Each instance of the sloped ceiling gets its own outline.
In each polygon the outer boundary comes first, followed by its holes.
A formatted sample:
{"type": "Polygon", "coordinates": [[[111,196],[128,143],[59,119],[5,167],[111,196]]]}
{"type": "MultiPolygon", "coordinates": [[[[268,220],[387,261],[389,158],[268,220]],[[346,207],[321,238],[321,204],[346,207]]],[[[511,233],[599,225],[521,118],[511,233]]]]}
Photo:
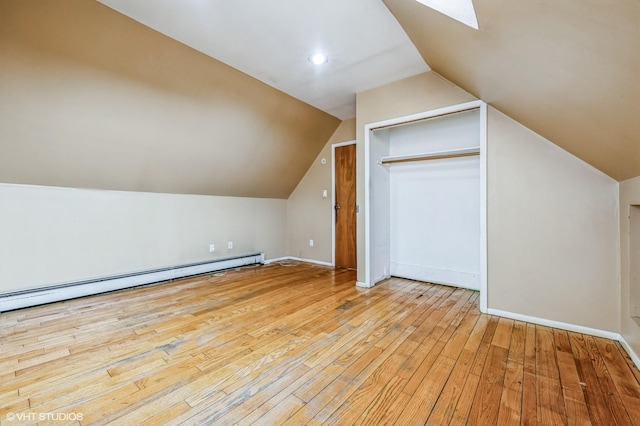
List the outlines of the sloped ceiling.
{"type": "Polygon", "coordinates": [[[605,2],[598,0],[546,0],[516,1],[474,0],[480,30],[476,31],[424,6],[415,0],[383,0],[407,33],[431,68],[449,80],[617,180],[623,180],[640,175],[640,3],[636,0],[620,0],[605,2]]]}
{"type": "MultiPolygon", "coordinates": [[[[139,191],[287,198],[338,125],[340,120],[149,28],[93,0],[1,0],[0,13],[0,182],[139,191]]],[[[384,0],[431,69],[616,179],[622,180],[640,175],[640,83],[640,1],[562,0],[502,1],[474,0],[480,28],[478,32],[413,0],[384,0]]]]}
{"type": "Polygon", "coordinates": [[[101,189],[277,198],[287,198],[339,124],[340,120],[149,28],[93,0],[2,0],[0,7],[0,182],[101,189]]]}
{"type": "Polygon", "coordinates": [[[227,0],[97,0],[102,3],[158,31],[328,113],[343,120],[355,117],[355,93],[428,71],[428,67],[406,34],[381,0],[317,0],[313,1],[285,0],[268,1],[262,0],[231,1],[227,0]],[[329,57],[328,63],[316,67],[307,60],[310,55],[320,51],[329,57]]]}

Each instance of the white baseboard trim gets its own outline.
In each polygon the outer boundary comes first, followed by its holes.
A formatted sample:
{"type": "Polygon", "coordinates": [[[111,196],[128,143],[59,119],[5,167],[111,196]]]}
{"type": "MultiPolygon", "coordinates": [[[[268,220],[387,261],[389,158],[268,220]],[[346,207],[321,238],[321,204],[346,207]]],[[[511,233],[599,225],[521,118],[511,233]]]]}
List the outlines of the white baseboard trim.
{"type": "Polygon", "coordinates": [[[622,338],[619,333],[586,327],[542,318],[529,316],[516,313],[489,308],[486,313],[490,314],[516,320],[565,330],[609,339],[618,341],[622,338]]]}
{"type": "Polygon", "coordinates": [[[0,312],[18,309],[87,296],[166,281],[233,268],[264,263],[264,253],[255,253],[231,258],[225,258],[204,262],[120,275],[81,281],[8,293],[0,294],[0,312]]]}
{"type": "Polygon", "coordinates": [[[375,282],[374,284],[368,284],[364,282],[356,281],[356,286],[362,288],[371,288],[375,286],[375,282]]]}
{"type": "Polygon", "coordinates": [[[283,257],[271,259],[264,261],[265,264],[276,263],[276,262],[287,261],[296,261],[315,264],[332,267],[333,266],[331,263],[312,259],[300,258],[298,257],[287,256],[283,257]]]}
{"type": "Polygon", "coordinates": [[[619,342],[628,354],[631,359],[638,369],[640,369],[640,357],[633,350],[620,333],[613,332],[597,329],[561,322],[535,317],[489,308],[486,312],[489,314],[516,320],[565,330],[593,336],[605,338],[619,342]]]}
{"type": "Polygon", "coordinates": [[[632,348],[624,338],[621,334],[619,339],[620,340],[618,340],[625,350],[638,369],[640,369],[640,357],[634,352],[632,348]]]}
{"type": "Polygon", "coordinates": [[[278,257],[280,258],[266,259],[264,262],[265,266],[266,265],[273,263],[290,260],[290,258],[288,257],[278,257]]]}

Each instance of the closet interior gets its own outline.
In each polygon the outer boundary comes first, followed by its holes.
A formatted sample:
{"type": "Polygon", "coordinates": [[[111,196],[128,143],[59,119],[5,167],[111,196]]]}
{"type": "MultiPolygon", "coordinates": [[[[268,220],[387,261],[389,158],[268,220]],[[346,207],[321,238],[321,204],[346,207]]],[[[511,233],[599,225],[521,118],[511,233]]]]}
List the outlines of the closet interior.
{"type": "Polygon", "coordinates": [[[370,130],[370,221],[371,278],[374,283],[393,276],[480,290],[481,258],[481,225],[480,108],[370,130]]]}

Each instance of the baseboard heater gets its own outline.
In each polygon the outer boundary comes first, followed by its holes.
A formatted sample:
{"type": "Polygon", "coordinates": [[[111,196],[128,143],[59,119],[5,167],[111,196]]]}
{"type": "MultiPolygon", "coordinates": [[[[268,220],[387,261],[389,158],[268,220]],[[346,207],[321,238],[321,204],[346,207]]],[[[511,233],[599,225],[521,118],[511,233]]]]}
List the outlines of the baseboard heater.
{"type": "Polygon", "coordinates": [[[17,309],[107,292],[161,282],[238,267],[264,263],[264,253],[255,253],[234,257],[230,257],[203,262],[151,270],[56,285],[0,294],[0,312],[4,312],[17,309]]]}

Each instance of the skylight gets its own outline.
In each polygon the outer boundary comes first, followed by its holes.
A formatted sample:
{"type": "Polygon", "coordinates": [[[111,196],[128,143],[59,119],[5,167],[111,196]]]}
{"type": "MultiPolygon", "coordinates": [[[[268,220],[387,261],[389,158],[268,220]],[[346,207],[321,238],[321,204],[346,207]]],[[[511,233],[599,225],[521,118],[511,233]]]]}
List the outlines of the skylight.
{"type": "Polygon", "coordinates": [[[435,10],[460,22],[474,29],[479,29],[478,22],[472,0],[415,0],[435,10]]]}

